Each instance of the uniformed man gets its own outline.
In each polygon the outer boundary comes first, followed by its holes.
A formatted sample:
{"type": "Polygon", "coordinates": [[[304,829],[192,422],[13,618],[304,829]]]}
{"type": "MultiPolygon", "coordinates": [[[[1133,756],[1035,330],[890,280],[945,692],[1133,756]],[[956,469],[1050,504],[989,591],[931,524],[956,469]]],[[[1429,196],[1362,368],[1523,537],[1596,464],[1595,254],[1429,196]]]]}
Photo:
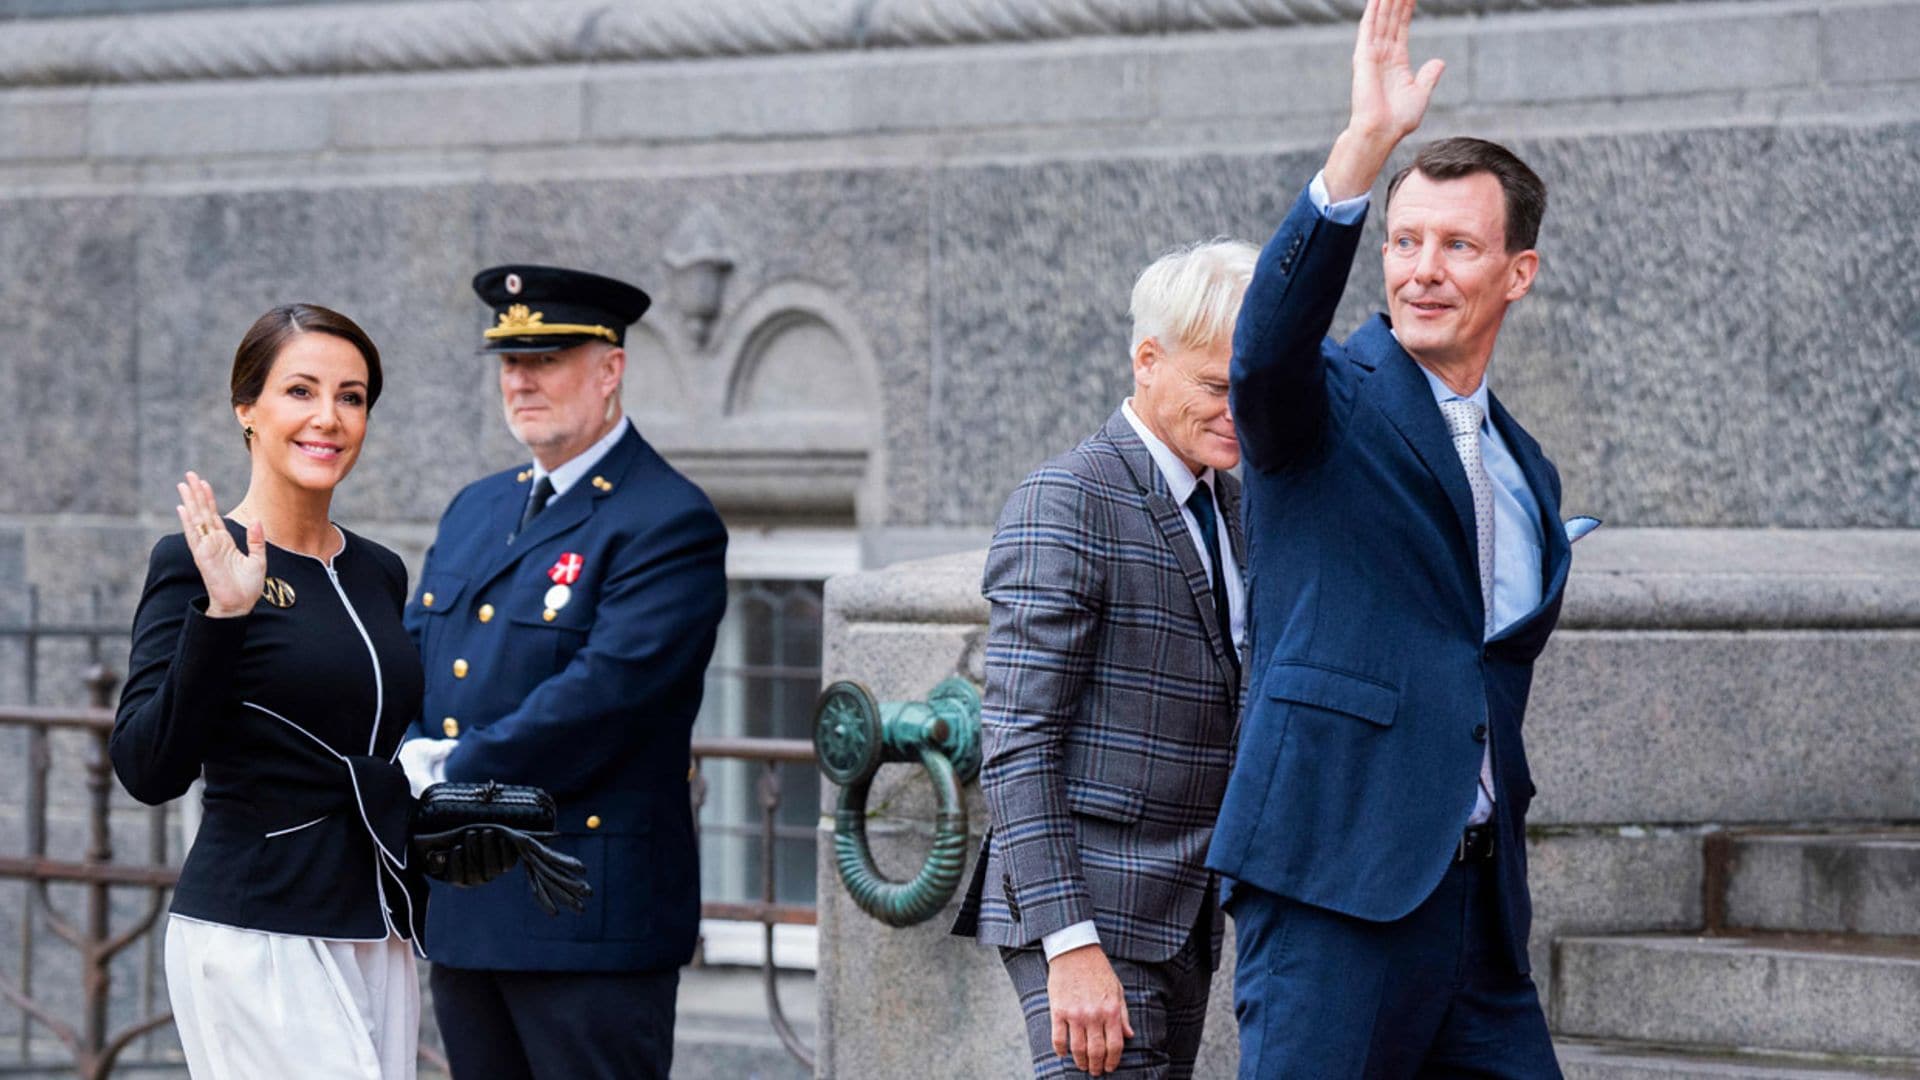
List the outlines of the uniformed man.
{"type": "Polygon", "coordinates": [[[472,286],[493,313],[481,351],[496,360],[506,422],[534,460],[474,482],[446,510],[405,618],[428,672],[423,714],[400,757],[417,789],[429,782],[493,779],[541,786],[558,802],[558,847],[585,862],[592,891],[584,912],[550,917],[537,908],[522,883],[433,891],[426,939],[435,1011],[454,1074],[474,1079],[666,1077],[670,1064],[678,970],[693,954],[699,918],[697,859],[689,793],[690,736],[725,599],[725,529],[706,496],[652,449],[620,411],[625,329],[645,312],[650,298],[626,283],[579,271],[524,265],[485,269],[472,286]]]}

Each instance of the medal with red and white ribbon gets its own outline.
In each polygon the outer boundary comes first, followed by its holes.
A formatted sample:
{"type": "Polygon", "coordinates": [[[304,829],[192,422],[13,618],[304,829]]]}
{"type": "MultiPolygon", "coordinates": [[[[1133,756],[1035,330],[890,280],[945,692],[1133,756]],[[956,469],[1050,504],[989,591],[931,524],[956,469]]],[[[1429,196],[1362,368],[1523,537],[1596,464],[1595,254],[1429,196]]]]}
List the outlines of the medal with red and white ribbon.
{"type": "Polygon", "coordinates": [[[562,554],[546,574],[555,584],[545,593],[543,618],[550,622],[559,610],[565,607],[571,597],[571,586],[578,578],[585,563],[579,554],[570,552],[562,554]]]}

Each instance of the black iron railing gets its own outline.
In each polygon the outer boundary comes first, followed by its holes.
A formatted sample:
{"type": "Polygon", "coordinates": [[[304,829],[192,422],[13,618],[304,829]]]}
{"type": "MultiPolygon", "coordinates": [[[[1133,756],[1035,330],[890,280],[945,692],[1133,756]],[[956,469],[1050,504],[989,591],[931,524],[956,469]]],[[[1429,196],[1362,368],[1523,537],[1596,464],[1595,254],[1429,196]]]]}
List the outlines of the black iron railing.
{"type": "MultiPolygon", "coordinates": [[[[0,995],[55,1037],[70,1056],[75,1076],[90,1080],[106,1080],[130,1043],[172,1019],[159,1005],[158,955],[150,956],[137,987],[140,1016],[114,1030],[109,1024],[115,957],[151,938],[179,872],[169,859],[167,807],[146,809],[148,843],[143,862],[117,861],[110,829],[114,783],[106,748],[114,717],[107,706],[118,680],[97,665],[86,680],[95,704],[88,708],[0,707],[0,727],[26,731],[28,774],[24,801],[25,851],[0,855],[0,879],[25,882],[28,900],[23,914],[20,971],[15,979],[0,975],[0,995]],[[57,857],[49,851],[47,821],[51,759],[48,742],[54,732],[77,732],[85,739],[86,849],[78,859],[57,857]],[[67,1016],[35,991],[35,926],[41,925],[80,954],[79,1017],[67,1016]],[[138,889],[146,894],[137,918],[117,930],[113,927],[111,890],[138,889]],[[83,897],[77,916],[54,902],[48,890],[55,882],[79,885],[83,897]]],[[[802,740],[750,739],[702,739],[693,744],[692,798],[697,822],[708,791],[702,764],[718,758],[759,764],[758,786],[761,896],[757,901],[708,901],[702,905],[703,918],[759,923],[763,930],[762,972],[770,1023],[786,1050],[810,1069],[813,1055],[788,1019],[777,990],[773,929],[782,925],[816,925],[815,906],[775,902],[775,840],[787,830],[779,822],[781,795],[780,765],[812,763],[813,744],[802,740]]],[[[0,1073],[47,1067],[33,1060],[27,1024],[22,1026],[20,1062],[0,1064],[0,1073]]],[[[423,1063],[444,1069],[445,1061],[431,1046],[422,1048],[423,1063]]],[[[164,1064],[150,1058],[134,1065],[164,1064]]]]}
{"type": "Polygon", "coordinates": [[[813,745],[808,739],[712,738],[693,740],[692,798],[696,823],[709,791],[702,765],[708,758],[758,762],[761,770],[757,781],[761,899],[747,902],[707,901],[702,904],[703,918],[758,922],[762,927],[761,970],[770,1023],[786,1051],[811,1070],[815,1056],[794,1029],[779,998],[775,960],[775,928],[780,925],[817,925],[816,906],[776,902],[776,848],[783,829],[778,819],[783,794],[779,768],[783,764],[813,764],[815,757],[813,745]]]}

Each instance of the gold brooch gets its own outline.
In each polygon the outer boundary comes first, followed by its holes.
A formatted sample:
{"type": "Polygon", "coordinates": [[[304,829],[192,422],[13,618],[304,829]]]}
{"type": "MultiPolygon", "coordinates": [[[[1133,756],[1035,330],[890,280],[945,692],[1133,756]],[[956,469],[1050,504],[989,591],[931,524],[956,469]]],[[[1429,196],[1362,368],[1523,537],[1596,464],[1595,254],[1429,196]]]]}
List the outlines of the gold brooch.
{"type": "Polygon", "coordinates": [[[296,597],[294,588],[283,580],[275,577],[267,577],[264,583],[262,597],[270,605],[284,609],[294,605],[296,597]]]}

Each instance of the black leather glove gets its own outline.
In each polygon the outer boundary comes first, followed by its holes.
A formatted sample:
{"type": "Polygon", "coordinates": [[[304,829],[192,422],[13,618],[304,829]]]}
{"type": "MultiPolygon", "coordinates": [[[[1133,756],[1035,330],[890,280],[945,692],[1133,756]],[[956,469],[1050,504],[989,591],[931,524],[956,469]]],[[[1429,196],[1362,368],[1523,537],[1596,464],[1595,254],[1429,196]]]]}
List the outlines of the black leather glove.
{"type": "Polygon", "coordinates": [[[424,873],[459,886],[481,885],[520,864],[525,866],[534,901],[551,917],[562,907],[581,912],[590,891],[582,861],[553,849],[542,841],[551,837],[557,810],[549,794],[537,788],[488,782],[472,783],[437,783],[421,793],[414,823],[413,849],[420,854],[424,873]]]}
{"type": "Polygon", "coordinates": [[[471,825],[436,833],[417,835],[411,841],[413,850],[422,858],[422,870],[427,876],[463,887],[482,885],[505,873],[519,862],[521,848],[506,834],[515,831],[492,825],[471,825]]]}
{"type": "Polygon", "coordinates": [[[499,830],[507,837],[515,848],[518,860],[525,868],[534,900],[548,916],[555,916],[563,906],[577,913],[582,912],[591,890],[585,878],[585,865],[579,859],[555,850],[544,843],[541,837],[555,834],[537,834],[504,828],[499,830]]]}

